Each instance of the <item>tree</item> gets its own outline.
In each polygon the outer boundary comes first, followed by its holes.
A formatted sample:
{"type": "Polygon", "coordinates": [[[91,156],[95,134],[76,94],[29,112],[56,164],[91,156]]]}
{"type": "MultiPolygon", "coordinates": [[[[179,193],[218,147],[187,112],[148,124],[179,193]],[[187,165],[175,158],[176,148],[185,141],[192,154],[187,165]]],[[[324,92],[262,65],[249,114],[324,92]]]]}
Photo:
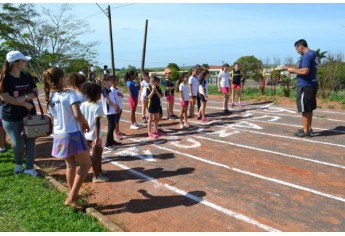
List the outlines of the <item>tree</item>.
{"type": "Polygon", "coordinates": [[[317,57],[318,63],[318,65],[321,65],[322,63],[322,59],[326,58],[327,51],[320,52],[322,51],[318,48],[315,52],[317,57]]]}
{"type": "Polygon", "coordinates": [[[319,87],[318,85],[318,92],[321,96],[323,98],[328,98],[332,90],[333,92],[340,83],[341,81],[342,65],[342,61],[344,57],[343,53],[339,53],[335,55],[329,53],[327,57],[327,61],[321,66],[318,67],[318,73],[317,75],[319,87]]]}
{"type": "Polygon", "coordinates": [[[204,63],[204,65],[203,63],[201,67],[204,69],[209,69],[210,68],[208,64],[204,63]]]}
{"type": "Polygon", "coordinates": [[[169,63],[167,67],[168,68],[172,70],[180,71],[180,70],[179,66],[175,63],[169,63]]]}
{"type": "Polygon", "coordinates": [[[19,4],[17,7],[12,4],[2,4],[2,11],[0,14],[0,37],[3,41],[3,45],[7,46],[10,49],[20,50],[23,54],[31,56],[30,66],[34,73],[41,79],[41,73],[46,69],[51,66],[69,67],[70,60],[81,58],[91,61],[95,56],[95,52],[92,48],[96,43],[82,44],[77,38],[81,35],[88,32],[88,24],[80,20],[76,20],[73,16],[67,14],[71,9],[68,4],[63,4],[56,13],[50,9],[44,8],[42,15],[37,12],[33,4],[19,4]]]}

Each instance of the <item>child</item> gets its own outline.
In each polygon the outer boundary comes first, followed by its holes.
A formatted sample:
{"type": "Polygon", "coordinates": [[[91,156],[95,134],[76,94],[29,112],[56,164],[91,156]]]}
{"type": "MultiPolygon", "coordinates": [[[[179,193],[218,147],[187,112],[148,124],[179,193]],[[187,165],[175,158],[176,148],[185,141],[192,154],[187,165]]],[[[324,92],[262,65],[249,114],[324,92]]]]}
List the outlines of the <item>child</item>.
{"type": "Polygon", "coordinates": [[[148,136],[152,138],[157,138],[157,137],[162,135],[158,129],[159,116],[161,103],[160,100],[162,96],[162,92],[159,87],[158,85],[159,81],[158,81],[156,76],[151,76],[150,81],[150,86],[148,87],[146,92],[148,96],[148,110],[149,114],[148,129],[148,136]],[[155,132],[152,132],[152,121],[154,125],[155,132]]]}
{"type": "Polygon", "coordinates": [[[148,101],[146,92],[146,88],[150,86],[149,75],[150,74],[146,71],[144,71],[142,75],[142,80],[140,85],[141,85],[140,93],[140,97],[142,104],[142,123],[147,123],[147,120],[146,113],[148,101]]]}
{"type": "Polygon", "coordinates": [[[191,74],[191,75],[188,80],[189,87],[190,103],[190,118],[194,118],[195,114],[194,113],[194,109],[196,102],[196,100],[198,92],[198,87],[199,85],[197,75],[197,68],[193,68],[191,74]]]}
{"type": "Polygon", "coordinates": [[[165,78],[164,84],[165,88],[165,94],[167,102],[167,119],[176,119],[177,117],[177,116],[173,114],[174,98],[174,91],[175,85],[171,78],[172,71],[168,68],[167,68],[164,70],[165,78]]]}
{"type": "Polygon", "coordinates": [[[121,143],[115,141],[114,138],[114,132],[116,124],[115,123],[115,110],[119,109],[118,105],[115,103],[115,99],[112,93],[110,88],[113,82],[113,76],[107,75],[109,74],[104,74],[103,77],[103,84],[101,100],[102,102],[103,111],[107,118],[108,124],[106,140],[105,145],[105,149],[108,150],[114,150],[116,149],[116,145],[120,145],[121,143]]]}
{"type": "Polygon", "coordinates": [[[137,86],[136,83],[134,81],[136,77],[136,74],[134,70],[130,70],[132,71],[126,72],[125,77],[126,87],[128,90],[129,94],[128,101],[130,105],[130,107],[131,113],[130,111],[131,124],[130,129],[135,129],[135,130],[140,128],[139,124],[136,123],[136,119],[135,114],[138,102],[138,95],[140,87],[139,77],[138,79],[137,77],[137,86]]]}
{"type": "Polygon", "coordinates": [[[241,107],[244,105],[241,102],[241,78],[242,76],[239,68],[239,64],[235,62],[234,67],[231,73],[232,81],[232,86],[231,84],[232,92],[232,100],[231,107],[235,106],[234,105],[235,90],[237,90],[238,97],[239,101],[238,105],[241,107]]]}
{"type": "Polygon", "coordinates": [[[119,83],[119,78],[118,76],[114,76],[114,78],[112,86],[111,85],[112,96],[114,96],[114,100],[116,105],[117,105],[118,109],[115,109],[115,138],[118,139],[122,139],[125,134],[121,132],[120,133],[119,122],[122,114],[123,104],[122,106],[123,95],[121,91],[120,87],[118,87],[119,83]]]}
{"type": "Polygon", "coordinates": [[[209,75],[209,71],[207,70],[205,70],[201,72],[199,80],[199,96],[202,104],[199,110],[198,117],[201,117],[201,120],[204,122],[210,121],[205,117],[205,111],[208,98],[208,90],[207,79],[209,75]]]}
{"type": "Polygon", "coordinates": [[[83,114],[87,121],[90,127],[89,131],[85,133],[85,138],[88,142],[89,146],[91,150],[90,153],[92,164],[93,173],[93,177],[92,182],[96,183],[101,182],[105,182],[109,180],[106,176],[102,175],[102,166],[101,168],[102,160],[102,154],[103,150],[102,145],[101,120],[104,114],[102,108],[101,104],[97,102],[101,97],[102,90],[101,86],[93,82],[89,82],[83,84],[81,88],[82,93],[85,95],[86,99],[80,106],[81,113],[83,114]]]}
{"type": "Polygon", "coordinates": [[[65,202],[65,206],[71,206],[76,208],[80,208],[77,202],[78,198],[78,193],[84,181],[90,167],[89,148],[83,133],[84,132],[89,130],[89,126],[86,120],[80,111],[79,105],[80,101],[75,91],[74,90],[66,89],[67,84],[65,75],[62,69],[55,67],[47,69],[43,74],[44,80],[44,88],[48,112],[54,120],[54,126],[53,131],[54,135],[52,152],[52,156],[64,159],[66,163],[66,177],[69,188],[69,194],[65,202]],[[77,164],[80,166],[78,171],[76,171],[77,164]]]}
{"type": "Polygon", "coordinates": [[[219,93],[220,91],[224,94],[223,107],[223,112],[225,113],[229,113],[228,104],[230,87],[229,68],[229,64],[225,63],[222,67],[222,71],[219,73],[218,78],[218,89],[219,93]]]}
{"type": "Polygon", "coordinates": [[[180,117],[180,128],[183,129],[184,127],[188,128],[189,126],[188,122],[187,121],[187,113],[189,102],[190,97],[189,96],[188,78],[188,74],[187,72],[183,72],[181,75],[180,84],[179,83],[180,99],[180,103],[181,109],[179,119],[180,117]],[[184,123],[183,121],[184,119],[184,123]]]}
{"type": "Polygon", "coordinates": [[[83,75],[79,73],[71,73],[68,78],[71,85],[73,90],[75,90],[77,94],[80,99],[81,103],[82,103],[87,100],[86,99],[84,95],[81,91],[81,87],[86,81],[86,77],[83,75]]]}

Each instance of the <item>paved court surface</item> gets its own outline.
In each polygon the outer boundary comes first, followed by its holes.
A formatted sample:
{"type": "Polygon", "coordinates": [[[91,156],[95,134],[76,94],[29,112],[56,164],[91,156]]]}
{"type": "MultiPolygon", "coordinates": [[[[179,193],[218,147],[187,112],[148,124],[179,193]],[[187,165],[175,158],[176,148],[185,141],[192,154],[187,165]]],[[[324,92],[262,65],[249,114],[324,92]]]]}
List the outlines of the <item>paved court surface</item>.
{"type": "MultiPolygon", "coordinates": [[[[124,101],[124,109],[120,126],[127,137],[121,141],[122,145],[115,151],[103,151],[103,166],[111,180],[106,183],[91,183],[92,172],[88,175],[82,191],[90,206],[94,207],[125,230],[130,231],[188,232],[193,231],[256,231],[330,231],[341,232],[345,231],[345,128],[345,111],[317,109],[314,114],[313,127],[316,136],[309,138],[299,138],[292,136],[301,126],[301,115],[296,112],[296,107],[281,107],[268,102],[248,102],[243,108],[235,107],[230,115],[226,115],[221,112],[222,101],[221,97],[212,97],[207,106],[207,113],[210,121],[206,123],[190,118],[190,129],[180,130],[178,121],[163,119],[160,125],[168,134],[155,140],[148,138],[146,127],[136,130],[129,130],[129,108],[126,97],[124,101]]],[[[46,138],[37,143],[38,154],[37,164],[44,168],[60,181],[65,182],[65,162],[49,157],[52,139],[46,138]]],[[[141,106],[137,108],[137,121],[141,121],[141,106]]],[[[179,106],[176,98],[174,109],[179,113],[179,106]]],[[[162,98],[165,117],[166,100],[162,98]]],[[[106,119],[103,119],[103,130],[106,130],[106,119]]]]}

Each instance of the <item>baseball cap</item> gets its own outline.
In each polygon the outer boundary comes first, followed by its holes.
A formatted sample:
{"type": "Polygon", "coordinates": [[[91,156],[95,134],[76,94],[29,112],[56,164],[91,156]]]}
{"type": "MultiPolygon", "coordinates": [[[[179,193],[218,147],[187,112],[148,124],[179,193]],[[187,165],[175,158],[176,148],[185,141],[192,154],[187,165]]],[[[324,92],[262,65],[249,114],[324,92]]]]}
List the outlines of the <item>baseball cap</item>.
{"type": "Polygon", "coordinates": [[[21,52],[17,51],[10,51],[6,56],[6,60],[10,63],[15,62],[13,61],[21,60],[19,59],[27,61],[31,59],[32,58],[28,56],[24,56],[21,52]]]}

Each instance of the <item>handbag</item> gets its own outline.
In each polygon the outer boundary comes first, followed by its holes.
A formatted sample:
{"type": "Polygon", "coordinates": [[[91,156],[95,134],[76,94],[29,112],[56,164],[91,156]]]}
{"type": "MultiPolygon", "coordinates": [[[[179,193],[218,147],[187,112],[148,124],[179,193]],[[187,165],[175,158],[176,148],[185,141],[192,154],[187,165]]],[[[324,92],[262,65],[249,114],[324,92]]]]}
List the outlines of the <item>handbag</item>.
{"type": "Polygon", "coordinates": [[[38,98],[37,93],[36,96],[40,110],[40,115],[31,115],[29,111],[28,116],[24,117],[23,122],[22,120],[23,125],[23,129],[22,136],[26,138],[33,138],[49,136],[51,134],[52,134],[53,127],[51,118],[47,115],[44,115],[44,113],[42,107],[38,98]]]}

